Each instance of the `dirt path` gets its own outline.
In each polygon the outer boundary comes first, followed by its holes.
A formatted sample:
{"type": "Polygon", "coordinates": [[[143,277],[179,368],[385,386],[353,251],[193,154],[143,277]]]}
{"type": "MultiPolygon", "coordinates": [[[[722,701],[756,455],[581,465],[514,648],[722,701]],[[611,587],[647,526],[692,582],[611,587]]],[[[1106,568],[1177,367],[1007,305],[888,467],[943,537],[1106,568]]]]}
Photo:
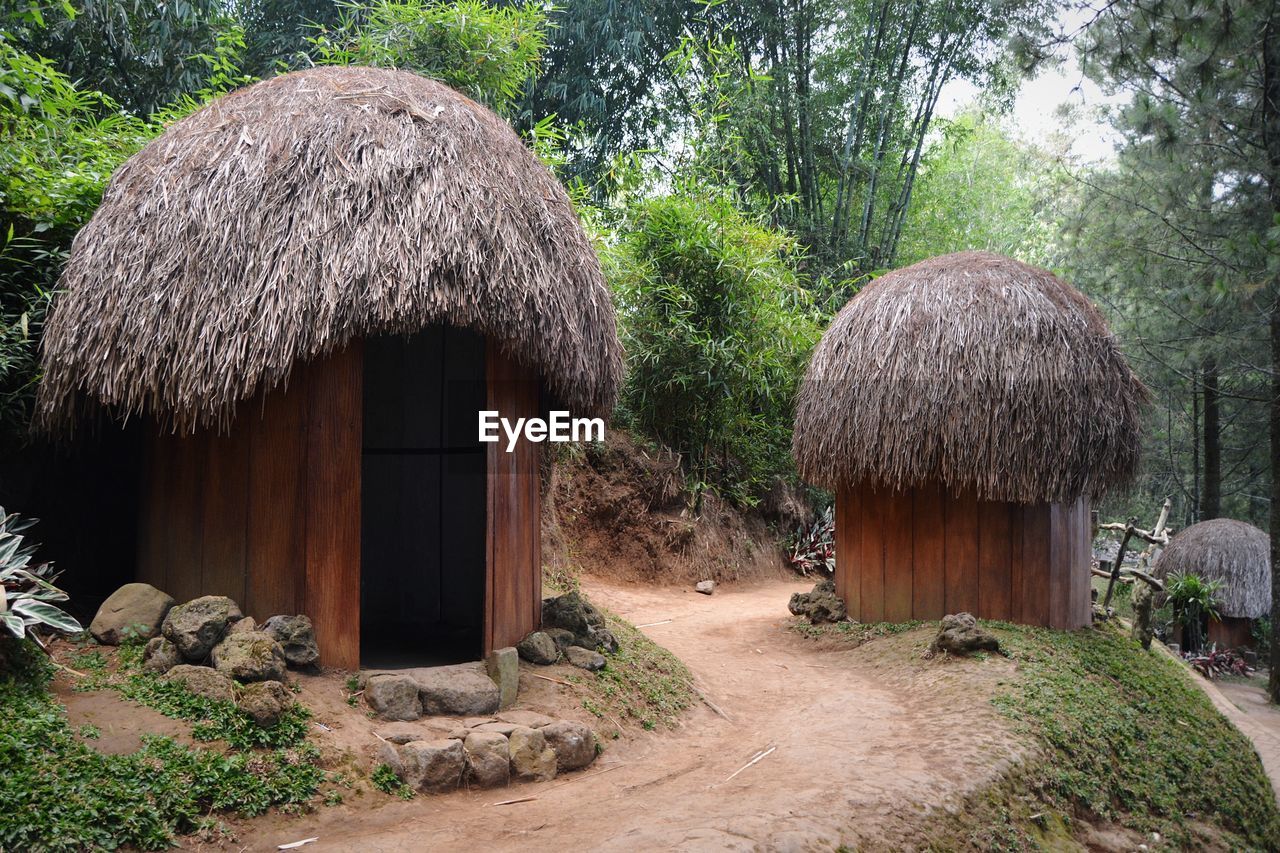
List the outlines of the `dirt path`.
{"type": "Polygon", "coordinates": [[[1220,712],[1233,722],[1254,744],[1280,803],[1280,709],[1269,703],[1264,687],[1252,682],[1247,683],[1227,681],[1211,682],[1196,673],[1194,679],[1208,695],[1220,712]]]}
{"type": "Polygon", "coordinates": [[[919,657],[929,638],[925,631],[885,638],[854,650],[826,650],[786,629],[786,600],[803,585],[778,581],[701,596],[685,590],[621,586],[590,581],[584,584],[588,596],[637,624],[672,620],[643,630],[683,659],[728,720],[699,705],[676,731],[650,733],[610,747],[589,771],[549,784],[424,797],[371,809],[358,801],[294,819],[276,817],[244,827],[239,840],[257,851],[315,835],[321,840],[306,851],[508,850],[537,851],[828,849],[840,845],[901,849],[922,815],[937,806],[953,806],[1020,757],[1021,745],[987,701],[998,680],[1009,678],[1011,665],[1002,659],[925,663],[919,657]],[[494,807],[494,801],[536,795],[534,802],[494,807]],[[767,757],[729,779],[758,753],[773,748],[767,757]]]}

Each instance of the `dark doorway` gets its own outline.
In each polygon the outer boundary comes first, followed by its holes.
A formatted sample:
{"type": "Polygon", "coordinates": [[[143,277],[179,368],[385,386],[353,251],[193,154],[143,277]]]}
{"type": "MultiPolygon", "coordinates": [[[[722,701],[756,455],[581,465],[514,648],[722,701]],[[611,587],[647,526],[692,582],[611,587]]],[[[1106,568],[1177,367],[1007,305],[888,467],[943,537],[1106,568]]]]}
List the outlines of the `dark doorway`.
{"type": "Polygon", "coordinates": [[[478,411],[486,407],[485,344],[482,335],[440,324],[407,337],[375,337],[365,341],[363,414],[361,580],[361,663],[368,667],[442,664],[480,659],[483,650],[486,555],[486,446],[478,441],[478,411]]]}

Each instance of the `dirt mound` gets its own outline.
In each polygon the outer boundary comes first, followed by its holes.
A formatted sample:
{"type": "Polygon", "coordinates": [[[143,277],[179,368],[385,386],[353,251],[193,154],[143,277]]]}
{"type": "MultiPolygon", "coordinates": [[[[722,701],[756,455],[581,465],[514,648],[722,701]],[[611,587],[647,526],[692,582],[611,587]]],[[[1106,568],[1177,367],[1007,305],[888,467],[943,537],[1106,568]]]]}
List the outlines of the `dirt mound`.
{"type": "Polygon", "coordinates": [[[787,528],[758,514],[741,512],[713,494],[704,494],[700,511],[694,513],[679,455],[667,449],[645,446],[625,432],[613,430],[602,443],[566,449],[544,475],[543,561],[552,578],[576,577],[582,570],[599,577],[654,583],[690,583],[709,578],[721,582],[788,575],[780,542],[787,528]]]}

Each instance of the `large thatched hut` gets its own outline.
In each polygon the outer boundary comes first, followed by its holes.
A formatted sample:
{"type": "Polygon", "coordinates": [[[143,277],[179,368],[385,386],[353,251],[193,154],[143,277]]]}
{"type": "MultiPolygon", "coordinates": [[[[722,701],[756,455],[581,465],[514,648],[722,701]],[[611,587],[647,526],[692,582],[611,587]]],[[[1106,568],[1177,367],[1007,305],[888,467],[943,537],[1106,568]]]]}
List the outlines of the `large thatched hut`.
{"type": "Polygon", "coordinates": [[[1252,621],[1267,614],[1271,604],[1271,582],[1270,540],[1268,534],[1256,527],[1240,521],[1218,518],[1197,523],[1176,534],[1157,558],[1153,570],[1157,577],[1164,578],[1176,573],[1193,573],[1205,580],[1220,582],[1218,593],[1220,620],[1208,622],[1207,638],[1223,649],[1253,645],[1252,621]]]}
{"type": "Polygon", "coordinates": [[[500,117],[440,84],[406,72],[334,67],[284,75],[225,95],[170,128],[117,170],[94,217],[76,238],[45,337],[38,422],[64,435],[93,411],[146,424],[136,573],[181,600],[209,592],[230,595],[252,616],[304,612],[313,618],[325,664],[355,668],[362,661],[467,659],[516,641],[540,622],[539,446],[522,439],[514,451],[478,441],[478,410],[491,409],[511,418],[532,416],[553,403],[581,416],[608,413],[622,369],[613,309],[596,257],[561,186],[500,117]]]}
{"type": "Polygon", "coordinates": [[[818,344],[799,392],[793,450],[802,476],[836,493],[836,586],[852,617],[866,622],[930,619],[965,610],[981,617],[1066,628],[1087,624],[1090,618],[1090,498],[1132,476],[1138,458],[1140,408],[1146,392],[1123,358],[1100,313],[1079,292],[1047,271],[987,252],[968,252],[930,259],[875,279],[844,307],[818,344]]]}

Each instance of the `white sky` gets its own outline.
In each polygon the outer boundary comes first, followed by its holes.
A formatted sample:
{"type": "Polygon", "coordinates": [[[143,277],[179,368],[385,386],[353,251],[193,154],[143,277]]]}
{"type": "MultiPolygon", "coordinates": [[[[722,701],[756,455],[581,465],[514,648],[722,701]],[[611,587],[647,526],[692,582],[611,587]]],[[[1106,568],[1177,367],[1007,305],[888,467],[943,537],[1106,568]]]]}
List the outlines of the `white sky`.
{"type": "MultiPolygon", "coordinates": [[[[1010,129],[1025,140],[1074,157],[1083,162],[1095,162],[1113,157],[1116,136],[1099,114],[1104,108],[1127,102],[1128,95],[1107,95],[1081,71],[1074,49],[1066,48],[1061,53],[1062,62],[1059,67],[1047,69],[1035,78],[1024,82],[1016,98],[1012,113],[1005,119],[1010,129]],[[1062,108],[1070,108],[1071,120],[1067,121],[1061,112],[1062,108]]],[[[979,90],[968,81],[954,80],[945,86],[939,98],[938,116],[950,118],[976,102],[979,90]]],[[[1077,30],[1085,18],[1077,8],[1065,12],[1057,25],[1069,31],[1077,30]]]]}

